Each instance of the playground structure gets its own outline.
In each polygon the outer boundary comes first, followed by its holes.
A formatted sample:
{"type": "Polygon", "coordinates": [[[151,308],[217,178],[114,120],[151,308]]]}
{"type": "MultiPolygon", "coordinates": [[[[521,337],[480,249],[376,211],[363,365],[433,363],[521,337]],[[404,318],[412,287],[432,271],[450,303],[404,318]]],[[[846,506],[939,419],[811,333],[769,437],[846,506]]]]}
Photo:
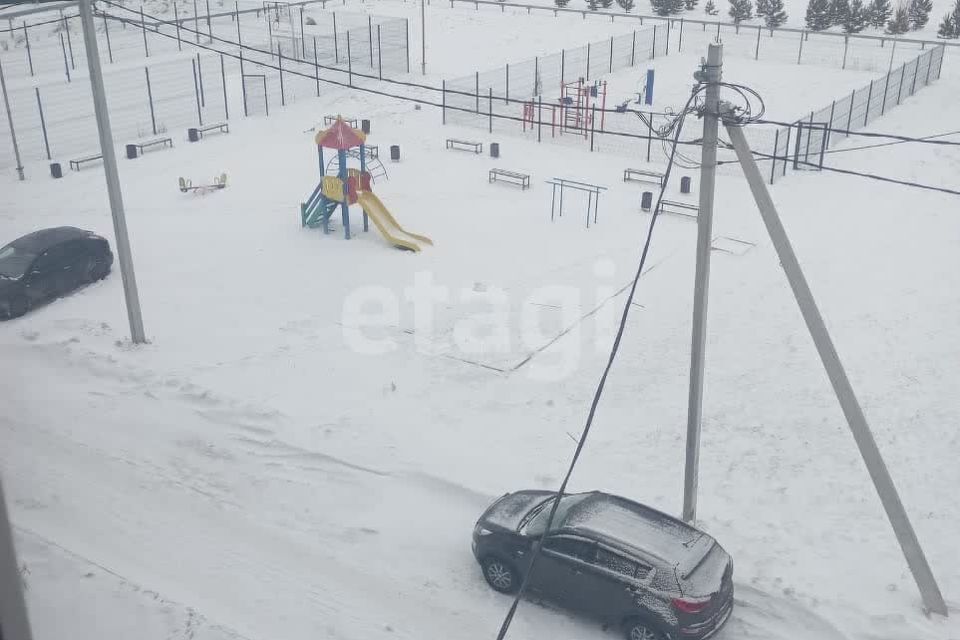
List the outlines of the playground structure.
{"type": "Polygon", "coordinates": [[[217,176],[215,176],[209,184],[193,185],[192,180],[183,177],[179,177],[179,190],[184,193],[191,192],[202,195],[207,193],[225,188],[227,184],[227,176],[225,172],[217,176]]]}
{"type": "MultiPolygon", "coordinates": [[[[548,105],[550,112],[551,134],[555,136],[558,129],[560,133],[571,133],[587,138],[591,130],[599,124],[600,131],[604,129],[607,88],[607,81],[596,81],[589,83],[582,77],[574,81],[561,83],[561,95],[557,101],[548,105]],[[597,110],[599,110],[599,123],[597,119],[597,110]]],[[[525,132],[529,126],[532,131],[537,120],[536,114],[538,103],[532,99],[523,103],[522,125],[525,132]]]]}
{"type": "Polygon", "coordinates": [[[349,126],[342,118],[338,117],[330,127],[317,133],[315,137],[317,147],[321,180],[309,197],[301,206],[301,226],[312,228],[322,228],[326,235],[330,230],[330,219],[336,210],[340,208],[345,240],[351,238],[349,205],[359,204],[363,212],[363,231],[369,231],[368,219],[372,219],[375,225],[385,239],[396,247],[413,251],[420,251],[423,245],[433,245],[429,238],[404,230],[383,203],[370,189],[373,177],[367,169],[366,134],[349,126]],[[323,148],[336,150],[337,175],[326,175],[323,148]],[[347,167],[348,156],[359,158],[360,169],[347,167]]]}

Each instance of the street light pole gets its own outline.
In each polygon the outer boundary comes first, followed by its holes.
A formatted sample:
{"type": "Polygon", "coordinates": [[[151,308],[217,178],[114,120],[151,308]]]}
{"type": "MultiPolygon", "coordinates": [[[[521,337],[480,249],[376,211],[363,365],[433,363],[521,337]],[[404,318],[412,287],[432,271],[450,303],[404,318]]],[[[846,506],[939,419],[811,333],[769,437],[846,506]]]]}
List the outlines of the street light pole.
{"type": "Polygon", "coordinates": [[[115,236],[115,240],[124,292],[131,337],[134,344],[141,344],[146,342],[136,281],[129,242],[115,151],[107,104],[92,12],[92,0],[80,0],[79,6],[95,113],[113,223],[115,236]]]}

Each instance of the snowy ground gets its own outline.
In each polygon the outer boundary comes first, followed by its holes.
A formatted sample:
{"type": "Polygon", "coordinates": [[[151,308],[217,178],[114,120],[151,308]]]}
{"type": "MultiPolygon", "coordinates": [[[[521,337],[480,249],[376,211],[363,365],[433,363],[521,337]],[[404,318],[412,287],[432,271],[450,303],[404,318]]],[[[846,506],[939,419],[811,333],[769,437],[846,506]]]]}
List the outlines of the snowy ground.
{"type": "MultiPolygon", "coordinates": [[[[235,120],[230,134],[120,164],[149,344],[135,349],[128,343],[119,274],[0,328],[2,418],[0,463],[29,583],[28,597],[37,637],[251,639],[491,638],[508,601],[487,588],[469,552],[469,534],[476,516],[494,496],[521,487],[556,487],[580,428],[649,218],[637,209],[640,187],[620,182],[624,159],[521,140],[502,141],[500,165],[532,173],[531,191],[486,183],[490,158],[444,150],[444,137],[476,137],[478,131],[439,126],[438,112],[371,96],[332,91],[268,119],[235,120]],[[372,119],[374,145],[401,144],[403,158],[374,189],[405,228],[432,237],[436,246],[416,255],[392,250],[353,213],[355,239],[300,229],[297,208],[316,183],[316,156],[308,129],[324,114],[338,111],[372,119]],[[588,179],[610,187],[588,231],[579,200],[567,200],[564,216],[550,223],[548,177],[588,179]],[[183,195],[175,188],[178,175],[200,180],[227,171],[231,186],[208,196],[183,195]],[[428,282],[444,288],[445,299],[423,299],[428,282]]],[[[956,198],[824,173],[785,178],[772,192],[954,616],[927,619],[741,178],[719,177],[713,272],[699,523],[735,556],[738,606],[721,639],[953,640],[959,636],[960,563],[954,533],[960,527],[958,409],[953,397],[960,352],[956,198]]],[[[689,220],[664,216],[658,223],[650,260],[592,437],[574,479],[574,488],[613,490],[674,513],[679,510],[695,227],[689,220]]],[[[1,179],[0,237],[11,238],[39,227],[72,223],[112,236],[101,170],[94,167],[58,181],[1,179]]],[[[960,156],[954,148],[899,146],[831,155],[834,164],[955,188],[960,156]]],[[[960,82],[950,58],[942,79],[875,124],[876,129],[921,136],[947,130],[960,82]]],[[[539,605],[525,605],[510,636],[532,640],[614,637],[587,621],[539,605]]]]}

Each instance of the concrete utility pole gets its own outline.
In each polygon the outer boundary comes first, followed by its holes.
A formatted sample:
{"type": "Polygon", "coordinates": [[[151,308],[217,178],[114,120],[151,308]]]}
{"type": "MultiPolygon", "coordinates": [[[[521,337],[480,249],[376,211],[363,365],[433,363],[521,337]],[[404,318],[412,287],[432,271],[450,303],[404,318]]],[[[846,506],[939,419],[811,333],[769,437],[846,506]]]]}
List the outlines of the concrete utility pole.
{"type": "Polygon", "coordinates": [[[425,18],[425,12],[426,0],[421,0],[421,34],[422,52],[421,50],[422,61],[421,65],[422,69],[422,75],[425,75],[426,71],[426,45],[425,41],[426,37],[425,18]]]}
{"type": "Polygon", "coordinates": [[[705,66],[694,77],[706,85],[699,201],[697,244],[692,331],[691,361],[689,385],[687,433],[684,484],[683,520],[693,522],[696,516],[704,373],[705,348],[710,266],[717,149],[720,82],[722,75],[722,43],[708,45],[708,54],[705,66]]]}
{"type": "Polygon", "coordinates": [[[903,505],[820,313],[768,190],[740,126],[725,122],[725,126],[781,264],[860,452],[921,594],[924,605],[928,611],[946,616],[948,611],[937,583],[903,505]]]}
{"type": "Polygon", "coordinates": [[[0,485],[0,640],[31,640],[31,632],[23,590],[22,580],[13,542],[13,533],[1,484],[0,485]]]}
{"type": "Polygon", "coordinates": [[[115,241],[123,286],[132,342],[136,344],[141,344],[146,342],[136,281],[127,230],[117,162],[106,99],[92,10],[92,0],[80,0],[79,5],[90,80],[100,144],[115,235],[115,241]]]}

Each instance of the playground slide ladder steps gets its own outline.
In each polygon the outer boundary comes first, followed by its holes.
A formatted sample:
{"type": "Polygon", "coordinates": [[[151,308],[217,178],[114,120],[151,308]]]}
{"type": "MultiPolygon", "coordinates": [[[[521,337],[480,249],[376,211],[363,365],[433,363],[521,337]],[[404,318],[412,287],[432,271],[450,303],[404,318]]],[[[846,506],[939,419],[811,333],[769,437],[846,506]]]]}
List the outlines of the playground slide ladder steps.
{"type": "Polygon", "coordinates": [[[340,203],[336,201],[323,197],[321,191],[322,181],[315,189],[306,203],[301,203],[301,216],[302,226],[311,228],[326,227],[328,221],[340,203]]]}

